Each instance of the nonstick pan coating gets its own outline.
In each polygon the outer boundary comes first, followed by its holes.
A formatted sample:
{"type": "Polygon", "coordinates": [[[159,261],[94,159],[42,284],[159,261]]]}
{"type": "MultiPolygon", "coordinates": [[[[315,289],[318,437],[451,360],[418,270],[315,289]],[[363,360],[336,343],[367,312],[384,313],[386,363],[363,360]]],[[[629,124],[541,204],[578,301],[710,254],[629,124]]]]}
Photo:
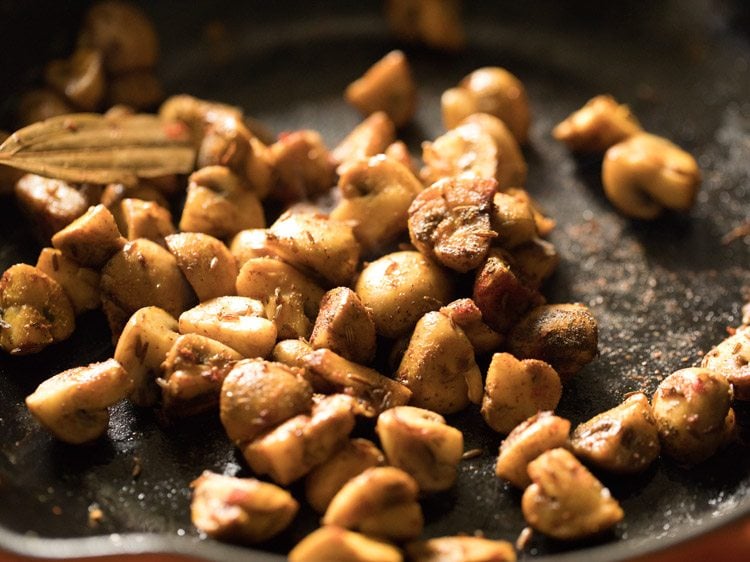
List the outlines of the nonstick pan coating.
{"type": "MultiPolygon", "coordinates": [[[[626,392],[642,389],[650,394],[665,375],[695,363],[741,319],[740,305],[750,297],[750,238],[721,239],[750,216],[750,54],[747,11],[739,3],[628,1],[600,8],[596,2],[471,2],[466,5],[469,45],[463,53],[447,54],[395,42],[389,35],[378,2],[211,2],[143,4],[159,27],[163,50],[160,72],[169,93],[186,93],[240,105],[277,132],[300,127],[320,130],[331,147],[361,119],[340,97],[346,85],[393,47],[405,49],[419,85],[420,104],[417,119],[401,134],[417,155],[420,141],[440,135],[439,94],[477,66],[500,65],[517,74],[526,85],[533,111],[531,142],[525,150],[530,172],[527,187],[558,222],[552,237],[563,262],[545,291],[550,302],[582,302],[590,306],[600,324],[600,356],[567,386],[558,412],[577,423],[620,402],[626,392]],[[648,130],[668,137],[694,154],[704,173],[703,187],[695,209],[687,216],[669,215],[650,223],[625,219],[615,212],[602,195],[599,157],[575,158],[549,136],[553,125],[598,93],[609,93],[629,104],[648,130]]],[[[21,402],[43,379],[65,368],[105,358],[112,352],[104,318],[89,313],[71,340],[30,358],[0,357],[0,547],[31,555],[56,557],[135,552],[176,552],[216,560],[273,560],[316,526],[317,517],[305,507],[290,531],[256,551],[201,539],[189,519],[189,482],[206,469],[245,476],[249,472],[212,415],[164,427],[153,413],[123,404],[115,408],[107,437],[86,448],[58,444],[34,423],[21,402]],[[96,524],[89,523],[89,510],[98,507],[105,516],[96,524]]],[[[750,451],[739,443],[692,470],[662,458],[644,475],[628,478],[599,475],[623,505],[626,520],[611,534],[591,542],[563,544],[535,536],[525,554],[544,560],[614,560],[661,548],[750,513],[750,451]]],[[[456,488],[423,501],[426,518],[425,537],[481,530],[486,536],[514,540],[524,525],[519,507],[520,495],[494,476],[493,466],[500,437],[487,430],[475,407],[448,420],[464,430],[467,449],[482,448],[485,454],[462,463],[456,488]]],[[[5,75],[2,87],[5,108],[36,75],[43,60],[68,53],[85,3],[29,2],[3,5],[5,75]]],[[[19,261],[34,263],[38,250],[11,200],[0,200],[0,269],[19,261]]],[[[4,128],[13,127],[6,111],[4,128]]]]}

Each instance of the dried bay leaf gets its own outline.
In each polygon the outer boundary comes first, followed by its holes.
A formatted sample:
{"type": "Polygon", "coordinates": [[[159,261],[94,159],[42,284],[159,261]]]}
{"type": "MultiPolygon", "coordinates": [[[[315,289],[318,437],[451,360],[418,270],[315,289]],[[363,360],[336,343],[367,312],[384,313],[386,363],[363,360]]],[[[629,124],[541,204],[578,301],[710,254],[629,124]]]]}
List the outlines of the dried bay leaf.
{"type": "Polygon", "coordinates": [[[0,164],[16,168],[39,175],[76,183],[114,183],[135,184],[138,179],[193,171],[196,152],[189,128],[181,122],[165,121],[154,115],[140,114],[112,119],[98,114],[82,113],[58,116],[26,127],[16,132],[0,145],[0,164]]]}

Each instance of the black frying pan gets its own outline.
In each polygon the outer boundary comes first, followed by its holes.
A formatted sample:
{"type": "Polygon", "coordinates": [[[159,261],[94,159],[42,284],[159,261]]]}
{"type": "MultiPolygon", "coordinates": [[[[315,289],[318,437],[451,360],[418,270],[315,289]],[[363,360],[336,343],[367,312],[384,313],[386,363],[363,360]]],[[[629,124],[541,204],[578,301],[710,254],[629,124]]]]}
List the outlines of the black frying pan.
{"type": "MultiPolygon", "coordinates": [[[[747,220],[750,209],[750,53],[747,11],[738,3],[628,1],[600,8],[596,2],[466,2],[469,48],[453,55],[398,44],[389,36],[378,2],[211,2],[147,4],[146,8],[157,21],[163,46],[161,74],[170,93],[184,92],[240,105],[277,131],[305,127],[318,129],[332,146],[360,119],[341,99],[343,88],[373,62],[397,45],[407,50],[420,90],[418,119],[402,134],[416,154],[421,140],[440,135],[439,94],[479,65],[504,65],[523,80],[531,97],[534,120],[527,156],[530,172],[528,188],[559,222],[552,238],[564,261],[545,291],[551,302],[582,301],[590,306],[600,323],[600,357],[567,385],[559,411],[576,423],[618,403],[626,392],[643,389],[650,393],[667,373],[694,364],[739,321],[741,304],[750,294],[750,239],[722,243],[722,236],[747,220]],[[595,94],[606,92],[631,105],[647,129],[676,141],[696,156],[705,176],[697,206],[689,216],[668,215],[652,223],[628,220],[615,213],[601,193],[599,158],[575,158],[549,137],[552,126],[595,94]],[[207,40],[206,25],[222,23],[223,39],[207,40]]],[[[292,529],[255,551],[201,539],[190,523],[188,483],[204,469],[242,475],[249,473],[214,417],[206,416],[164,428],[153,413],[123,405],[116,407],[107,438],[87,447],[72,447],[54,441],[34,423],[21,403],[40,381],[62,369],[108,357],[112,351],[103,317],[90,313],[70,341],[27,359],[0,356],[0,548],[30,555],[56,557],[138,552],[175,552],[216,560],[275,560],[316,525],[316,516],[304,507],[292,529]],[[88,515],[95,504],[105,517],[92,527],[88,515]]],[[[646,474],[628,479],[599,475],[622,503],[626,517],[613,533],[590,542],[563,544],[535,536],[526,552],[543,560],[617,560],[658,549],[750,514],[750,451],[739,443],[689,471],[661,458],[646,474]]],[[[493,466],[500,437],[487,430],[475,408],[448,420],[465,430],[466,448],[483,448],[485,455],[463,462],[456,488],[423,501],[426,520],[425,536],[481,530],[486,536],[514,540],[524,526],[519,507],[520,495],[494,477],[493,466]]],[[[1,4],[4,108],[37,76],[42,61],[68,53],[85,3],[32,2],[1,4]]],[[[18,261],[34,262],[38,251],[11,200],[0,200],[0,270],[18,261]]]]}

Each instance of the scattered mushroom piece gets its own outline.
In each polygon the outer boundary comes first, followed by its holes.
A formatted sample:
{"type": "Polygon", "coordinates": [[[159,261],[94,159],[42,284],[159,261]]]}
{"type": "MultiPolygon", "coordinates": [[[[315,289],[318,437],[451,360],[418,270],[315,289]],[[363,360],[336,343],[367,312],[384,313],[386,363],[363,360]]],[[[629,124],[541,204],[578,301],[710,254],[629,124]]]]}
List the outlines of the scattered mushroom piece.
{"type": "Polygon", "coordinates": [[[84,266],[99,269],[117,252],[121,250],[126,242],[119,231],[114,216],[104,205],[99,204],[90,208],[82,215],[52,237],[52,245],[68,257],[84,266]]]}
{"type": "Polygon", "coordinates": [[[409,41],[421,42],[431,47],[449,50],[458,50],[465,45],[465,34],[461,20],[461,0],[387,0],[386,5],[386,15],[390,28],[397,37],[409,41]]]}
{"type": "Polygon", "coordinates": [[[396,139],[395,125],[388,115],[382,111],[376,111],[367,117],[350,132],[334,149],[331,154],[334,161],[340,164],[345,164],[383,153],[396,139]]]}
{"type": "Polygon", "coordinates": [[[734,400],[746,401],[750,399],[750,326],[746,325],[737,329],[735,333],[723,341],[707,353],[701,362],[701,366],[725,377],[732,384],[734,400]]]}
{"type": "Polygon", "coordinates": [[[527,471],[528,464],[544,452],[556,448],[566,446],[571,425],[568,420],[554,415],[550,410],[536,414],[514,428],[503,441],[500,447],[496,467],[496,475],[500,478],[507,480],[517,488],[524,489],[532,483],[527,471]]]}
{"type": "Polygon", "coordinates": [[[605,195],[615,207],[627,216],[640,219],[655,219],[665,208],[680,212],[688,212],[695,201],[701,180],[701,172],[693,156],[666,139],[646,133],[638,133],[609,148],[605,154],[602,166],[602,181],[605,195]]]}
{"type": "Polygon", "coordinates": [[[439,312],[429,312],[420,319],[415,328],[396,375],[396,379],[411,390],[412,394],[410,404],[442,414],[448,414],[460,411],[467,407],[470,402],[479,403],[482,397],[482,375],[476,363],[471,343],[461,329],[447,316],[439,312]]]}
{"type": "Polygon", "coordinates": [[[81,47],[74,52],[68,60],[53,60],[46,66],[44,74],[46,82],[54,89],[64,96],[74,105],[84,111],[95,111],[103,99],[106,86],[101,53],[97,50],[81,47]]]}
{"type": "Polygon", "coordinates": [[[563,142],[571,151],[603,153],[612,146],[642,131],[640,124],[627,106],[619,103],[610,95],[600,95],[591,99],[581,108],[574,112],[556,126],[552,132],[554,139],[563,142]]]}
{"type": "Polygon", "coordinates": [[[294,267],[280,260],[267,257],[250,258],[240,269],[236,282],[237,293],[242,296],[258,299],[268,305],[272,297],[276,297],[298,293],[302,298],[302,305],[304,313],[309,319],[314,320],[319,312],[319,306],[325,292],[320,286],[294,267]]]}
{"type": "Polygon", "coordinates": [[[584,304],[556,304],[540,306],[531,310],[516,324],[509,334],[507,342],[508,351],[517,357],[523,359],[530,358],[539,359],[548,363],[556,370],[563,382],[574,375],[584,366],[595,358],[598,352],[598,326],[595,318],[584,304]]]}
{"type": "Polygon", "coordinates": [[[375,326],[370,313],[363,305],[357,293],[346,287],[339,287],[326,293],[320,303],[320,310],[310,337],[310,343],[314,349],[326,348],[355,363],[366,364],[371,362],[375,355],[376,349],[376,335],[375,326]]]}
{"type": "Polygon", "coordinates": [[[220,239],[230,238],[244,229],[255,228],[263,228],[265,224],[264,211],[256,194],[249,189],[244,180],[224,166],[209,166],[196,171],[190,176],[187,194],[179,225],[181,231],[206,233],[220,239]]]}
{"type": "Polygon", "coordinates": [[[480,266],[487,255],[492,240],[497,234],[489,225],[493,198],[497,189],[497,183],[494,179],[460,178],[446,178],[438,181],[417,195],[409,208],[408,228],[411,241],[420,252],[449,268],[464,273],[480,266]]]}
{"type": "Polygon", "coordinates": [[[312,389],[299,370],[282,364],[256,359],[246,359],[235,364],[225,378],[221,387],[220,409],[221,421],[229,438],[237,444],[245,443],[251,441],[264,432],[296,415],[309,412],[312,406],[312,389]]]}
{"type": "MultiPolygon", "coordinates": [[[[127,185],[119,183],[109,184],[102,189],[101,195],[98,202],[107,207],[114,217],[117,225],[120,232],[127,232],[128,227],[124,219],[122,206],[122,202],[127,199],[135,199],[152,202],[157,204],[165,209],[169,209],[169,204],[163,192],[152,184],[142,181],[134,185],[127,185]]],[[[172,220],[170,215],[170,224],[172,220]]]]}
{"type": "Polygon", "coordinates": [[[236,291],[235,284],[238,272],[235,260],[226,246],[219,240],[207,234],[199,233],[181,233],[170,235],[165,238],[165,242],[170,252],[175,256],[178,265],[195,292],[200,303],[216,297],[234,295],[236,291]]]}
{"type": "Polygon", "coordinates": [[[415,562],[516,562],[516,555],[513,545],[507,541],[495,540],[474,536],[446,536],[410,543],[405,547],[410,561],[415,562]]]}
{"type": "Polygon", "coordinates": [[[599,468],[620,474],[628,474],[642,472],[654,461],[660,452],[659,435],[648,399],[644,393],[637,393],[630,396],[621,404],[592,418],[576,427],[571,437],[572,450],[579,458],[599,468]]]}
{"type": "Polygon", "coordinates": [[[40,253],[36,266],[40,270],[59,283],[70,300],[77,315],[89,310],[95,310],[101,306],[100,287],[100,274],[92,269],[83,267],[63,254],[58,250],[51,248],[44,248],[40,253]]]}
{"type": "Polygon", "coordinates": [[[138,238],[145,238],[165,246],[165,237],[176,232],[171,215],[168,209],[155,202],[131,198],[126,198],[121,201],[120,205],[125,237],[129,240],[134,240],[138,238]]]}
{"type": "Polygon", "coordinates": [[[71,369],[58,374],[45,381],[30,395],[26,399],[26,404],[33,416],[49,431],[57,438],[67,443],[80,444],[95,440],[106,432],[109,419],[108,408],[126,397],[131,389],[131,381],[125,370],[113,358],[105,361],[71,369]]]}
{"type": "Polygon", "coordinates": [[[395,540],[406,540],[415,538],[421,534],[423,523],[422,511],[417,499],[419,488],[416,480],[402,470],[394,467],[374,467],[366,470],[348,481],[332,499],[322,520],[323,524],[343,527],[377,537],[395,540]]]}
{"type": "Polygon", "coordinates": [[[326,192],[335,182],[335,162],[319,133],[312,130],[300,130],[281,134],[277,142],[269,147],[269,158],[274,171],[275,183],[270,193],[271,197],[287,204],[301,200],[312,199],[326,192]]]}
{"type": "Polygon", "coordinates": [[[489,426],[495,431],[508,434],[519,424],[539,411],[554,410],[557,406],[562,395],[562,384],[556,371],[547,363],[534,359],[519,360],[508,353],[495,353],[493,357],[487,373],[481,411],[483,417],[489,426]]]}
{"type": "Polygon", "coordinates": [[[365,255],[372,255],[387,248],[407,227],[408,209],[417,194],[422,190],[422,186],[413,173],[400,162],[383,155],[379,155],[366,159],[350,162],[342,172],[338,184],[342,197],[330,215],[332,219],[353,224],[352,228],[354,235],[360,244],[365,255]]]}
{"type": "Polygon", "coordinates": [[[320,349],[309,353],[301,359],[305,366],[317,380],[319,384],[327,385],[339,392],[343,392],[359,401],[361,407],[358,413],[374,416],[387,409],[392,407],[406,404],[412,396],[412,392],[406,386],[383,375],[373,369],[352,362],[340,356],[328,349],[320,349]]]}
{"type": "Polygon", "coordinates": [[[276,344],[272,352],[272,360],[294,367],[298,367],[302,369],[306,369],[304,358],[307,354],[314,351],[311,345],[306,341],[302,339],[285,339],[276,344]]]}
{"type": "Polygon", "coordinates": [[[382,451],[373,443],[366,439],[351,439],[336,453],[309,473],[305,481],[305,496],[308,502],[316,512],[323,514],[333,498],[346,482],[367,469],[385,464],[385,458],[382,451]]]}
{"type": "Polygon", "coordinates": [[[494,177],[498,182],[498,190],[504,190],[511,187],[522,187],[526,184],[527,166],[522,152],[515,138],[504,122],[496,116],[485,113],[473,113],[461,121],[459,125],[470,124],[476,124],[492,137],[497,151],[497,166],[494,177]]]}
{"type": "Polygon", "coordinates": [[[286,485],[304,476],[317,466],[323,462],[344,445],[355,424],[352,399],[342,394],[321,397],[314,405],[311,416],[300,414],[288,420],[267,433],[263,434],[242,449],[244,457],[250,467],[256,474],[263,475],[268,474],[273,480],[282,485],[286,485]]]}
{"type": "Polygon", "coordinates": [[[543,453],[528,465],[528,473],[533,483],[525,491],[522,498],[522,508],[525,519],[531,527],[551,537],[562,540],[576,540],[601,533],[609,529],[621,520],[624,514],[618,503],[606,488],[566,449],[556,448],[543,453]]]}
{"type": "Polygon", "coordinates": [[[330,562],[334,560],[338,562],[403,562],[403,557],[397,548],[389,544],[343,528],[329,525],[319,528],[307,536],[292,549],[288,556],[289,562],[330,562]]]}
{"type": "Polygon", "coordinates": [[[124,367],[133,384],[129,399],[138,406],[154,406],[160,394],[155,380],[162,375],[162,364],[179,335],[178,330],[178,321],[168,312],[155,306],[146,306],[134,312],[125,325],[118,339],[113,357],[124,367]]]}
{"type": "Polygon", "coordinates": [[[417,95],[416,88],[408,61],[403,52],[396,50],[390,52],[368,69],[363,76],[350,84],[345,91],[345,99],[363,115],[368,116],[378,111],[384,111],[392,120],[396,127],[401,127],[407,124],[412,118],[416,110],[417,95]]]}
{"type": "Polygon", "coordinates": [[[457,468],[463,454],[464,440],[461,431],[447,424],[444,418],[435,412],[410,406],[399,406],[384,411],[378,416],[376,430],[389,464],[408,473],[417,481],[420,491],[427,493],[446,490],[454,485],[457,475],[457,468]]]}
{"type": "Polygon", "coordinates": [[[476,305],[480,309],[483,319],[488,325],[499,333],[504,334],[531,308],[543,303],[544,299],[538,291],[530,287],[521,279],[511,255],[507,252],[497,248],[492,248],[485,261],[477,271],[475,276],[472,297],[476,305]]]}
{"type": "Polygon", "coordinates": [[[453,281],[444,270],[417,251],[404,251],[388,254],[366,265],[355,284],[355,289],[365,306],[371,310],[377,332],[385,337],[395,338],[408,334],[420,318],[427,312],[438,309],[451,300],[453,292],[453,281]]]}
{"type": "Polygon", "coordinates": [[[78,39],[79,45],[96,49],[102,52],[106,69],[109,73],[117,74],[136,69],[153,68],[156,64],[158,56],[158,38],[153,24],[143,11],[132,3],[117,0],[107,0],[93,5],[86,14],[78,39]]]}
{"type": "Polygon", "coordinates": [[[360,249],[351,227],[345,223],[330,219],[322,214],[302,212],[296,213],[287,211],[268,228],[267,241],[268,247],[286,262],[312,272],[334,286],[349,285],[353,279],[359,260],[360,249]]]}
{"type": "Polygon", "coordinates": [[[403,141],[397,140],[389,145],[384,152],[385,156],[394,160],[402,164],[417,177],[418,171],[409,149],[407,145],[403,141]]]}
{"type": "Polygon", "coordinates": [[[732,430],[734,416],[730,408],[732,395],[730,385],[726,378],[719,374],[704,368],[687,368],[676,371],[664,379],[659,385],[652,398],[652,411],[656,422],[663,451],[679,462],[687,464],[696,464],[705,460],[715,453],[726,441],[727,433],[732,430]]]}
{"type": "Polygon", "coordinates": [[[293,520],[299,508],[299,504],[289,492],[273,484],[250,478],[238,478],[205,471],[200,477],[191,483],[193,494],[191,505],[191,518],[195,526],[212,538],[223,540],[231,540],[253,544],[268,540],[283,531],[293,520]]]}
{"type": "Polygon", "coordinates": [[[190,416],[216,408],[218,404],[223,381],[236,362],[242,359],[241,355],[233,349],[217,341],[198,334],[185,334],[178,337],[167,354],[162,367],[162,378],[155,380],[161,389],[163,410],[169,418],[190,416]]]}
{"type": "Polygon", "coordinates": [[[233,237],[229,245],[229,249],[236,262],[237,267],[241,268],[249,259],[260,257],[272,257],[273,253],[267,244],[267,229],[255,228],[253,229],[246,229],[239,232],[233,237]]]}
{"type": "Polygon", "coordinates": [[[120,251],[114,254],[102,269],[101,282],[102,304],[114,337],[118,335],[130,316],[139,309],[146,306],[158,306],[176,317],[190,306],[196,300],[193,291],[181,272],[173,255],[161,246],[147,239],[136,239],[125,244],[120,251]]]}
{"type": "Polygon", "coordinates": [[[53,235],[68,225],[86,212],[89,206],[88,202],[82,193],[74,186],[64,181],[31,174],[24,174],[18,181],[15,186],[16,199],[21,209],[30,220],[37,236],[44,242],[49,241],[53,235]]]}
{"type": "Polygon", "coordinates": [[[528,199],[517,192],[513,193],[503,193],[499,192],[494,195],[492,203],[492,229],[497,233],[496,244],[504,248],[511,249],[536,239],[538,234],[533,210],[528,199]]]}
{"type": "Polygon", "coordinates": [[[0,348],[13,355],[24,355],[38,352],[50,344],[67,339],[73,333],[75,326],[75,316],[73,306],[59,283],[36,267],[25,264],[16,264],[7,269],[0,279],[0,348]]]}
{"type": "Polygon", "coordinates": [[[540,238],[534,238],[529,241],[512,249],[511,254],[520,276],[529,288],[538,290],[542,285],[554,272],[561,260],[554,245],[547,241],[540,238]]]}
{"type": "Polygon", "coordinates": [[[470,298],[464,298],[453,301],[440,309],[441,313],[449,317],[462,330],[469,340],[474,348],[475,354],[482,354],[494,351],[503,343],[504,337],[484,323],[481,311],[470,298]]]}
{"type": "Polygon", "coordinates": [[[428,185],[445,178],[463,177],[473,177],[483,179],[496,178],[499,168],[498,146],[490,133],[477,123],[467,123],[451,129],[433,141],[426,141],[422,143],[422,157],[424,165],[420,172],[421,179],[428,185]]]}
{"type": "Polygon", "coordinates": [[[231,347],[247,358],[268,357],[276,341],[277,330],[273,322],[264,317],[265,311],[263,304],[255,299],[238,296],[223,296],[206,301],[183,313],[179,318],[180,333],[197,333],[214,339],[231,347]]]}

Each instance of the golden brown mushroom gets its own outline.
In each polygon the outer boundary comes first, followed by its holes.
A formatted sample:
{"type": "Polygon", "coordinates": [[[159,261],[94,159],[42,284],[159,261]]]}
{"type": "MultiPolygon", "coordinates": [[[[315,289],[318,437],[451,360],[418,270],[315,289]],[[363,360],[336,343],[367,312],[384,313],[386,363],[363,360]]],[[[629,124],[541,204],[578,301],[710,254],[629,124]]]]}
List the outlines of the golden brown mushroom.
{"type": "Polygon", "coordinates": [[[445,536],[409,543],[406,547],[409,558],[412,562],[516,562],[516,555],[513,545],[507,541],[495,540],[474,536],[445,536]]]}
{"type": "Polygon", "coordinates": [[[642,131],[640,124],[627,106],[619,103],[610,95],[600,95],[591,99],[581,108],[574,112],[556,126],[552,132],[554,138],[564,143],[570,150],[578,152],[604,152],[612,146],[642,131]]]}
{"type": "Polygon", "coordinates": [[[337,526],[328,525],[320,528],[308,535],[293,548],[288,556],[289,562],[330,562],[334,559],[338,562],[403,562],[403,557],[397,548],[385,542],[373,539],[363,534],[354,532],[337,526]]]}
{"type": "Polygon", "coordinates": [[[54,89],[64,96],[74,105],[84,111],[95,111],[102,101],[106,87],[102,56],[98,50],[82,47],[74,52],[69,59],[52,61],[46,66],[44,74],[46,82],[54,89]]]}

